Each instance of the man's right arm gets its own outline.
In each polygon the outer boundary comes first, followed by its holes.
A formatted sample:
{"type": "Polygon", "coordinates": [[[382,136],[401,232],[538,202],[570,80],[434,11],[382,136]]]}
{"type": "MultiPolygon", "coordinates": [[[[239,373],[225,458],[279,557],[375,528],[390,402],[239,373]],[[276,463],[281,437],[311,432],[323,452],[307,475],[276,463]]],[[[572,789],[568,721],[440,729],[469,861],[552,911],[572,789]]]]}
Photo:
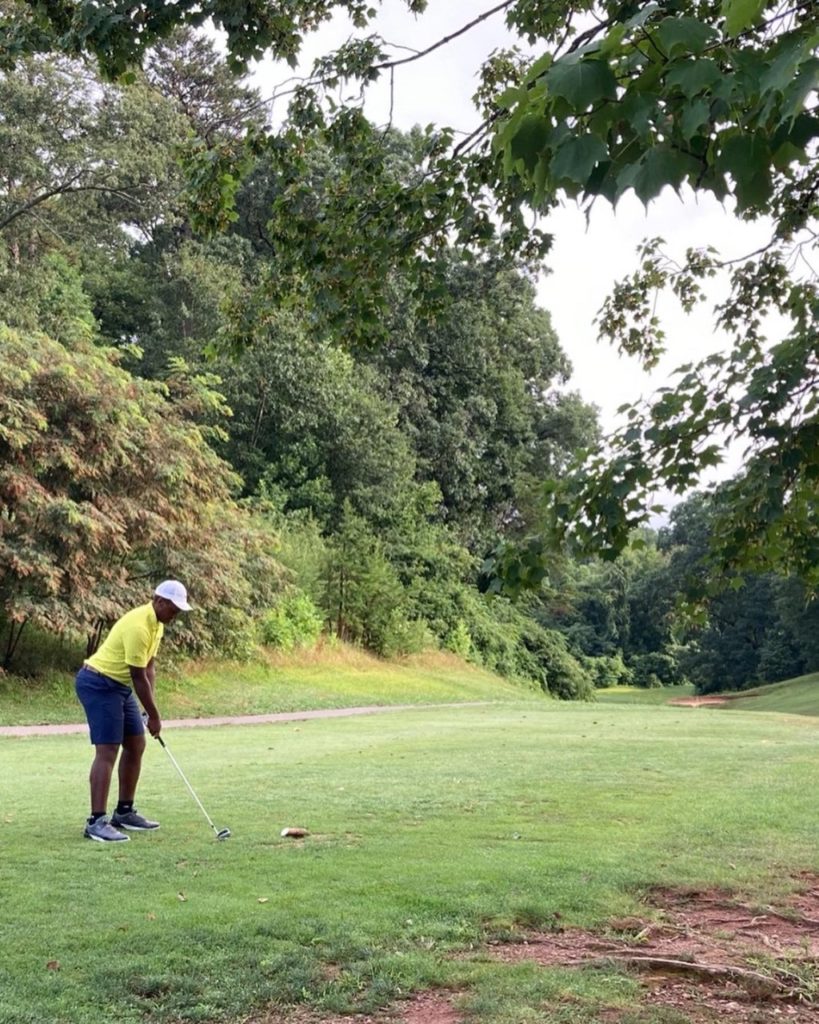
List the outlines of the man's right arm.
{"type": "Polygon", "coordinates": [[[147,667],[141,667],[129,666],[133,687],[147,715],[147,728],[152,737],[158,737],[161,731],[161,719],[154,700],[152,681],[147,667]]]}

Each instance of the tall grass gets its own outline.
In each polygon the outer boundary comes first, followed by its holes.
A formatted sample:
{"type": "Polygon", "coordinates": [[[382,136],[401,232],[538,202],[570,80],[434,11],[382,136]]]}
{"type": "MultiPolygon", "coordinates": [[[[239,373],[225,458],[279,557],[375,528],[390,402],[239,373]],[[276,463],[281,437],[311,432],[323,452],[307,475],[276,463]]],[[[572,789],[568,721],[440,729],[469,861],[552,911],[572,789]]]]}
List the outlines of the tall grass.
{"type": "MultiPolygon", "coordinates": [[[[519,699],[544,700],[542,692],[533,690],[529,684],[511,682],[441,651],[394,661],[381,660],[346,644],[281,655],[267,653],[251,664],[209,661],[159,664],[157,694],[161,714],[167,718],[257,714],[366,705],[385,705],[519,699]]],[[[67,673],[52,674],[44,678],[27,680],[0,676],[0,724],[13,725],[82,721],[83,717],[73,689],[73,677],[67,673]]]]}

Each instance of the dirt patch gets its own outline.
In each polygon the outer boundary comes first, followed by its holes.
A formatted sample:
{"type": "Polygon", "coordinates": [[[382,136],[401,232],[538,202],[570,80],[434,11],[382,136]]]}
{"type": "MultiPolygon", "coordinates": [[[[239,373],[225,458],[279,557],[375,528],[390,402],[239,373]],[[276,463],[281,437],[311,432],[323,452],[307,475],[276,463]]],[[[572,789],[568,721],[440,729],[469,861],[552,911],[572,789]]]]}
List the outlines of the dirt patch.
{"type": "Polygon", "coordinates": [[[461,1024],[462,1018],[452,1005],[452,996],[442,993],[431,992],[416,995],[404,1009],[400,1018],[401,1024],[461,1024]]]}
{"type": "Polygon", "coordinates": [[[493,947],[490,955],[504,962],[532,961],[547,966],[598,967],[617,966],[638,976],[644,988],[642,1006],[677,1010],[695,1024],[723,1020],[761,1024],[788,1021],[798,1024],[819,1024],[819,878],[805,875],[800,878],[802,888],[779,907],[759,906],[730,893],[718,890],[655,889],[646,896],[646,915],[610,921],[602,934],[573,929],[528,936],[525,942],[493,947]]]}
{"type": "Polygon", "coordinates": [[[242,1024],[462,1024],[463,1018],[454,1007],[452,993],[432,991],[417,994],[391,1008],[374,1015],[356,1014],[341,1016],[324,1016],[308,1010],[299,1008],[277,1011],[270,1014],[249,1018],[242,1024]]]}

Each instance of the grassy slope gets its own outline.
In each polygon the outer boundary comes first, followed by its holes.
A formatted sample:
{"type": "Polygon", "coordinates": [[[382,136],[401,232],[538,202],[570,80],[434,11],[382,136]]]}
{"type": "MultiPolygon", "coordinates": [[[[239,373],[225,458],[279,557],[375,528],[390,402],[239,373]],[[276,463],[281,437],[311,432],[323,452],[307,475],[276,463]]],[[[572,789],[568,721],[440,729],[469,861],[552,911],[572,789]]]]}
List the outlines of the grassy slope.
{"type": "MultiPolygon", "coordinates": [[[[727,702],[720,708],[724,710],[761,711],[812,716],[819,716],[819,672],[804,676],[744,691],[715,694],[711,696],[725,698],[727,702]]],[[[610,703],[654,705],[663,704],[674,698],[693,695],[693,688],[689,686],[646,690],[633,687],[614,687],[596,692],[598,700],[603,703],[610,703]]]]}
{"type": "Polygon", "coordinates": [[[774,711],[783,713],[815,716],[819,716],[819,672],[766,686],[759,687],[736,694],[722,694],[730,699],[724,707],[728,709],[755,711],[774,711]]]}
{"type": "Polygon", "coordinates": [[[819,779],[818,723],[811,719],[737,711],[729,718],[715,710],[532,702],[404,711],[392,715],[177,732],[172,748],[219,826],[230,825],[235,838],[218,844],[159,748],[149,747],[140,805],[163,820],[161,831],[112,849],[80,839],[90,749],[82,736],[0,738],[2,870],[0,874],[0,1024],[168,1024],[246,1020],[266,1004],[307,1003],[324,1012],[367,1011],[421,988],[439,984],[458,989],[466,1017],[475,1024],[536,1024],[556,1019],[585,1024],[612,1017],[635,1019],[636,984],[614,968],[575,971],[452,958],[449,954],[528,926],[603,925],[608,917],[640,912],[640,897],[650,885],[722,885],[774,906],[798,871],[819,869],[815,835],[815,794],[819,779]],[[282,840],[278,832],[285,825],[305,825],[313,834],[303,843],[282,840]]]}
{"type": "MultiPolygon", "coordinates": [[[[202,662],[167,668],[160,663],[157,688],[161,713],[166,718],[256,714],[346,706],[437,703],[496,700],[542,700],[542,694],[506,680],[443,652],[388,662],[342,645],[284,656],[271,655],[264,661],[249,663],[202,662]]],[[[0,676],[0,724],[12,725],[75,722],[83,717],[73,690],[73,678],[67,674],[39,682],[0,676]]]]}

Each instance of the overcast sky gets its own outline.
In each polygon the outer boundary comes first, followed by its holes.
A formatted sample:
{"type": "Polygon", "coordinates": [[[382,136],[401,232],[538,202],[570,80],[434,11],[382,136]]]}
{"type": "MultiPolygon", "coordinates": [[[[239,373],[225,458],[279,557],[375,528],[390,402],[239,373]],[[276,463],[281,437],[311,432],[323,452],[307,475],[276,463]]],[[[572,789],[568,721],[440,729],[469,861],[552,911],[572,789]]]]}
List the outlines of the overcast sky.
{"type": "MultiPolygon", "coordinates": [[[[681,257],[689,245],[714,245],[730,259],[751,252],[768,239],[765,225],[743,225],[713,199],[687,196],[684,202],[669,191],[645,209],[631,193],[623,199],[615,211],[601,200],[595,205],[587,228],[585,215],[572,203],[548,215],[541,224],[554,235],[554,246],[538,290],[540,302],[550,313],[562,344],[575,369],[570,386],[599,408],[604,429],[616,426],[616,408],[670,382],[674,367],[702,356],[726,343],[713,335],[708,304],[692,317],[681,314],[671,299],[658,306],[669,340],[669,353],[649,376],[643,372],[636,360],[621,356],[607,343],[598,341],[593,320],[614,282],[636,267],[636,248],[645,237],[664,237],[669,254],[681,257]]],[[[471,99],[477,85],[476,73],[485,57],[494,49],[512,44],[501,12],[425,58],[396,69],[392,121],[399,128],[434,122],[469,131],[479,120],[471,99]]],[[[386,41],[421,51],[495,6],[492,0],[430,0],[428,12],[416,19],[409,15],[400,0],[386,0],[375,29],[386,41]]],[[[337,19],[306,42],[302,70],[308,71],[314,58],[343,43],[353,31],[345,20],[337,19]]],[[[368,91],[367,112],[375,121],[387,122],[391,110],[388,79],[368,91]]],[[[285,66],[261,65],[254,81],[266,96],[293,73],[285,66]]]]}

